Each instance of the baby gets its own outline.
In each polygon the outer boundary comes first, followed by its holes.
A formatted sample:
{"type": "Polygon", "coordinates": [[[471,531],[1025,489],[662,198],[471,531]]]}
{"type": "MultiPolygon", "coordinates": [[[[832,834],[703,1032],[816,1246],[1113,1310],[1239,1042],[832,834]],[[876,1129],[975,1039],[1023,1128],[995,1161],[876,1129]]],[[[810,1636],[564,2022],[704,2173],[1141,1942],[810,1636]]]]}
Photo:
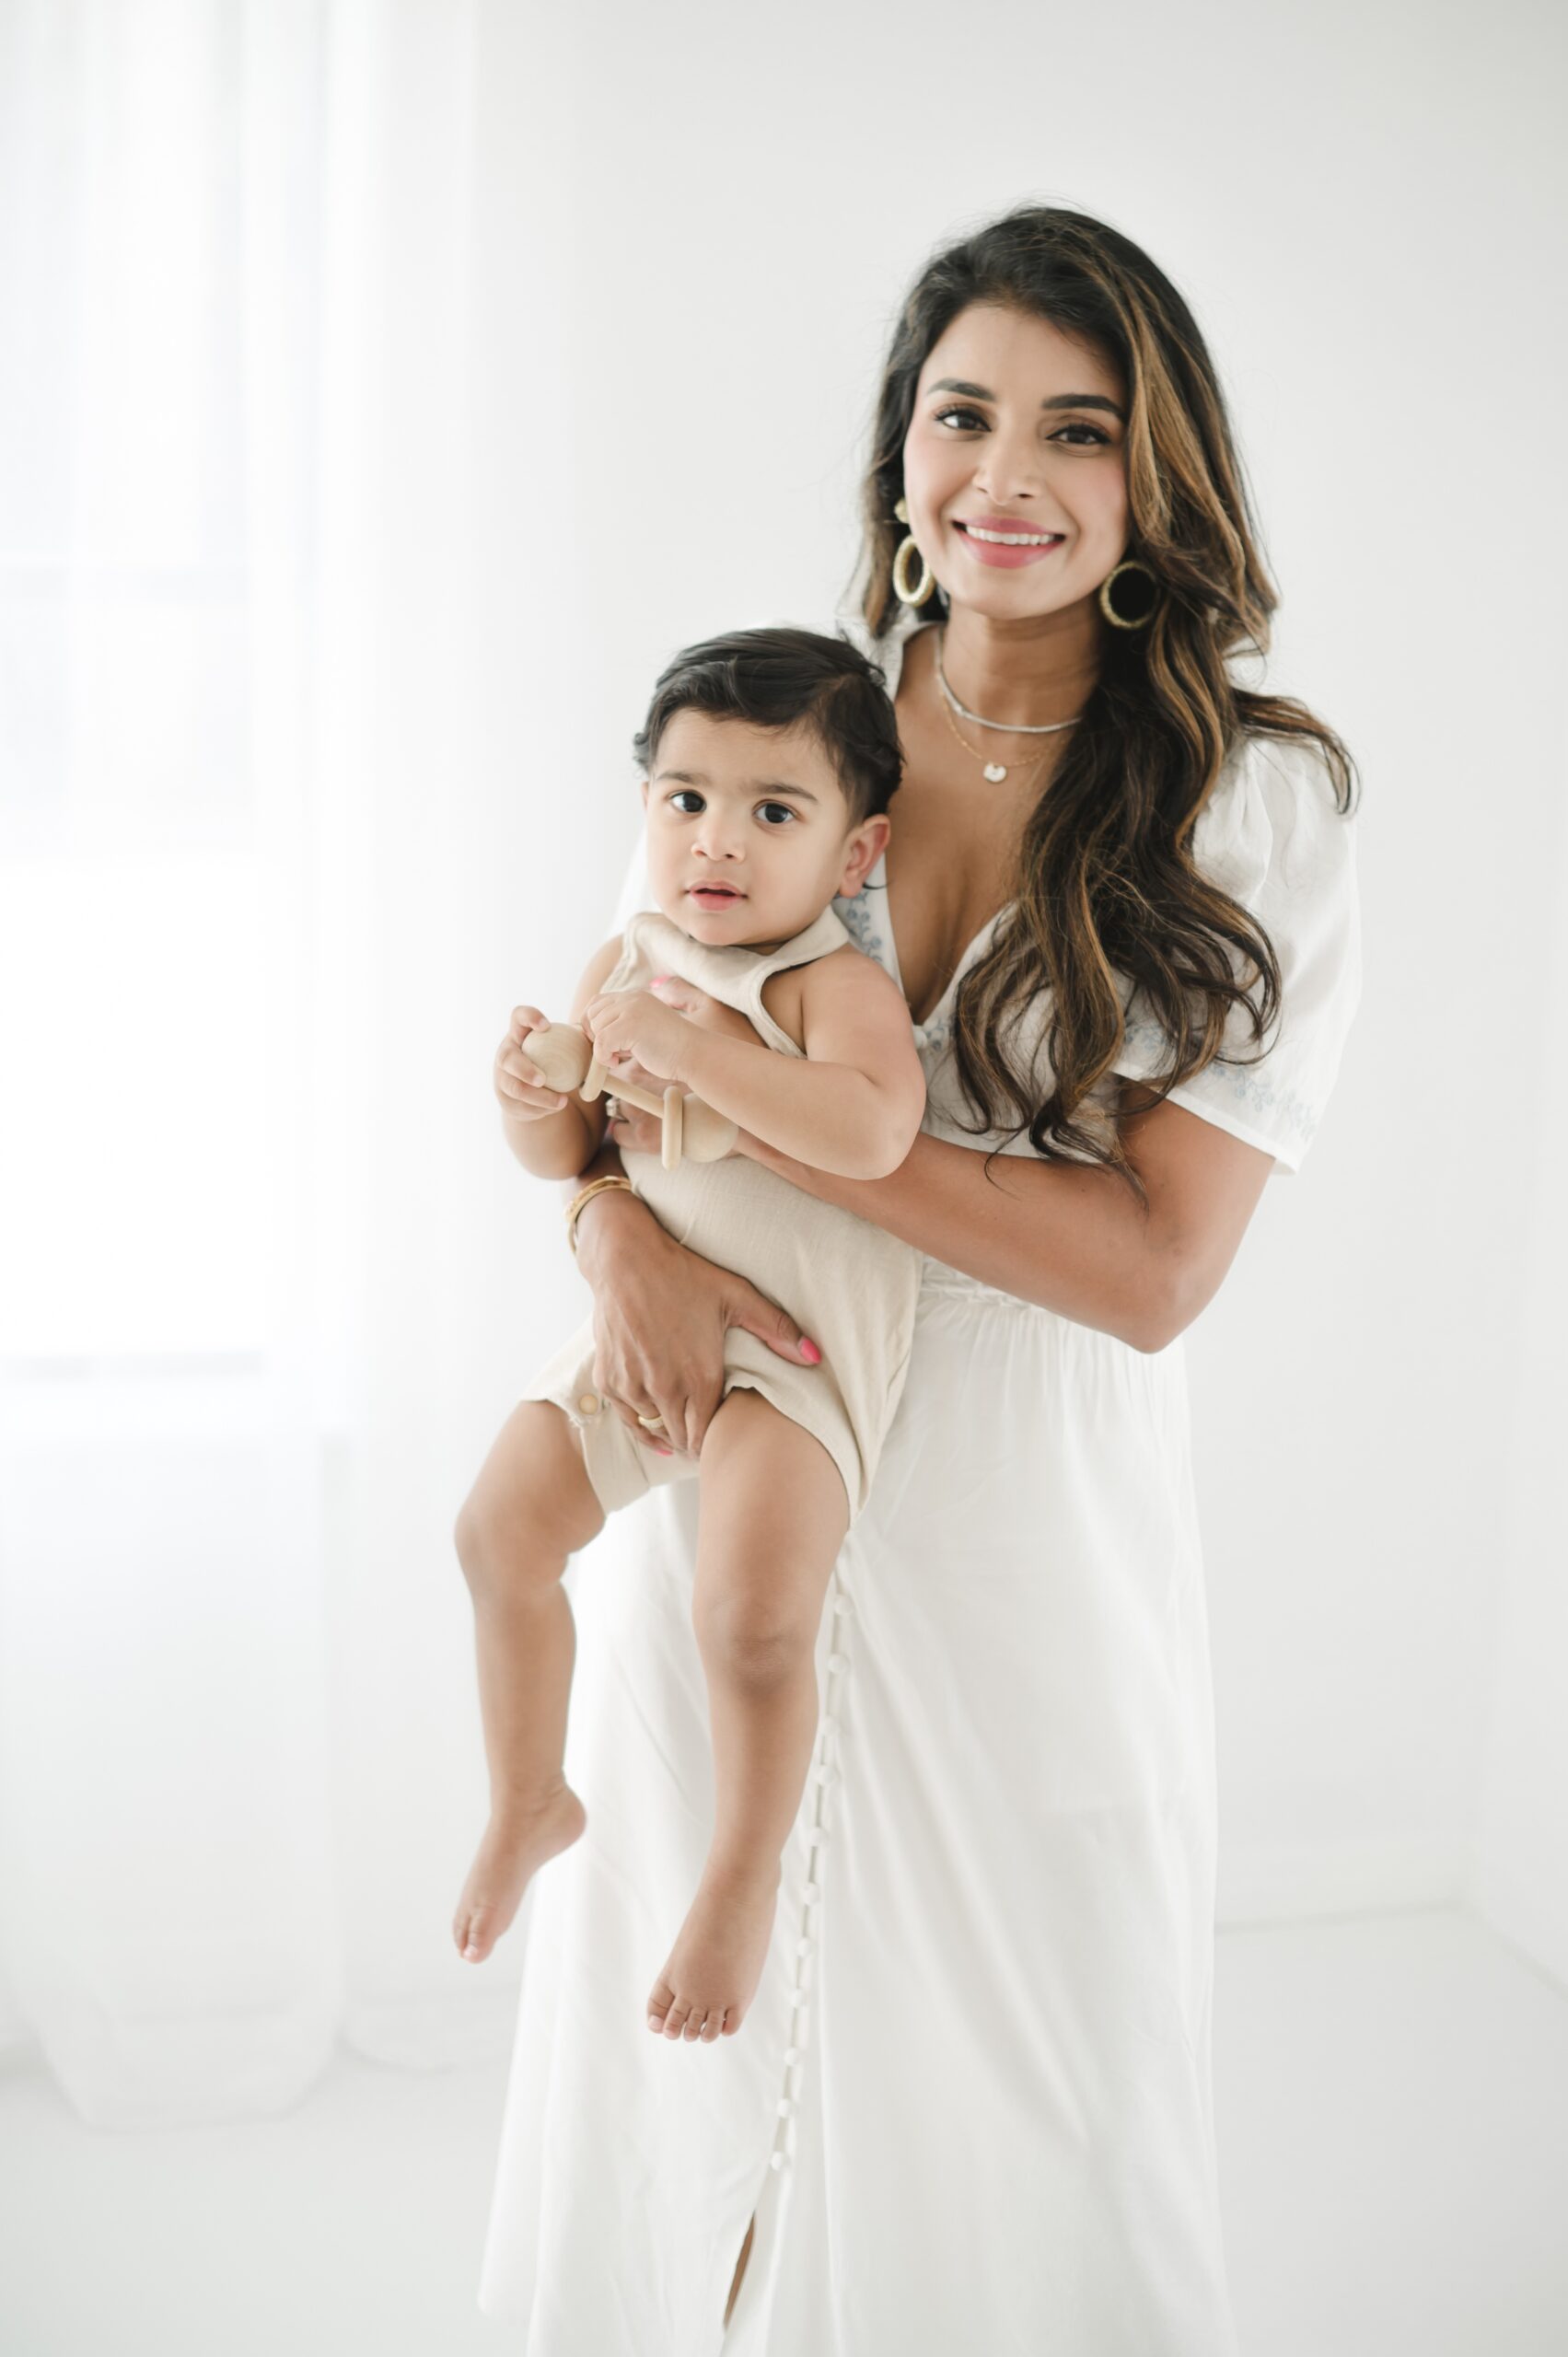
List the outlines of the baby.
{"type": "MultiPolygon", "coordinates": [[[[532,1381],[496,1440],[457,1522],[457,1546],[473,1597],[492,1815],[453,1920],[459,1952],[482,1961],[511,1921],[532,1873],[581,1835],[587,1817],[563,1770],[574,1628],[561,1576],[613,1511],[662,1481],[698,1478],[701,1512],[692,1617],[708,1690],[715,1793],[714,1829],[698,1890],[647,2003],[651,2030],[707,2040],[739,2029],[766,1963],[786,1840],[801,1801],[819,1721],[815,1645],[829,1579],[847,1529],[864,1505],[907,1368],[921,1261],[914,1248],[740,1155],[666,1170],[658,1155],[626,1151],[626,1177],[677,1241],[752,1281],[821,1345],[821,1364],[797,1365],[741,1328],[727,1330],[724,1391],[699,1453],[655,1454],[597,1388],[591,1318],[532,1381]]],[[[671,1082],[791,1157],[828,1172],[874,1179],[903,1163],[923,1118],[924,1084],[907,1006],[890,975],[853,944],[831,902],[856,894],[885,847],[902,761],[892,707],[875,668],[843,640],[783,628],[741,632],[685,649],[661,675],[633,750],[642,768],[651,908],[588,961],[571,1009],[607,1073],[657,1094],[671,1082]],[[762,1042],[704,1028],[662,1002],[649,985],[677,975],[746,1016],[762,1042]]],[[[525,1051],[544,1016],[523,1006],[497,1053],[494,1081],[514,1151],[536,1175],[568,1178],[591,1160],[604,1137],[605,1104],[548,1088],[525,1051]]]]}

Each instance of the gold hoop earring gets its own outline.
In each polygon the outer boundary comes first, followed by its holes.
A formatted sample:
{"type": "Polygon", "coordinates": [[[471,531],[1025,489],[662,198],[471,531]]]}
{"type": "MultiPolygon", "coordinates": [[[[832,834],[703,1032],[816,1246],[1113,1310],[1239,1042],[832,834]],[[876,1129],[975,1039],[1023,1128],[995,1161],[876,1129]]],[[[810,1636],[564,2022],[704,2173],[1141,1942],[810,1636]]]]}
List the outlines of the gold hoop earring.
{"type": "Polygon", "coordinates": [[[1144,629],[1153,619],[1159,602],[1159,583],[1157,577],[1148,567],[1134,560],[1125,560],[1115,567],[1101,584],[1098,600],[1108,621],[1118,628],[1135,631],[1144,629]],[[1117,613],[1111,602],[1110,595],[1112,584],[1128,573],[1142,575],[1149,584],[1149,600],[1145,611],[1131,617],[1117,613]]]}
{"type": "MultiPolygon", "coordinates": [[[[895,554],[892,569],[892,585],[900,601],[912,607],[919,607],[928,599],[935,586],[935,578],[919,550],[915,540],[911,533],[900,543],[895,554]],[[912,551],[920,558],[921,573],[918,583],[912,587],[907,577],[912,551]]],[[[899,521],[908,522],[907,499],[900,497],[893,510],[899,521]]]]}

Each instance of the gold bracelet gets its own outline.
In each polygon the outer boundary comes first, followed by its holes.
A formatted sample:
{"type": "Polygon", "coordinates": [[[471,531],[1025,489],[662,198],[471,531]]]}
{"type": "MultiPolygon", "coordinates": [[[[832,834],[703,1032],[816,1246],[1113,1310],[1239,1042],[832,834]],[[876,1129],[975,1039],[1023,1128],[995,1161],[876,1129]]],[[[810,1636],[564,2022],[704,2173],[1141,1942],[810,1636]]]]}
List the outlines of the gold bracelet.
{"type": "Polygon", "coordinates": [[[630,1179],[622,1175],[613,1174],[601,1177],[582,1189],[571,1201],[565,1210],[569,1243],[574,1255],[577,1258],[576,1224],[581,1210],[596,1192],[611,1188],[619,1188],[634,1192],[630,1179]]]}

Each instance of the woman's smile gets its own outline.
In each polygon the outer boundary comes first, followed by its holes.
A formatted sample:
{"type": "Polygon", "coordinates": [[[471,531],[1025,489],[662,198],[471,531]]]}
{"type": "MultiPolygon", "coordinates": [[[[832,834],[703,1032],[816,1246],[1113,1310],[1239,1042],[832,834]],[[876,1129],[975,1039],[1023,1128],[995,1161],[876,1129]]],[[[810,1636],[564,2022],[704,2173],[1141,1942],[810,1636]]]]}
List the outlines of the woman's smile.
{"type": "Polygon", "coordinates": [[[1047,557],[1064,541],[1064,534],[1038,532],[1016,518],[992,517],[954,520],[953,529],[973,560],[989,566],[1014,567],[1028,564],[1047,557]]]}
{"type": "MultiPolygon", "coordinates": [[[[1126,430],[1130,395],[1117,363],[1095,342],[1001,301],[978,300],[961,308],[935,341],[922,366],[903,439],[901,469],[909,530],[976,645],[974,625],[1070,614],[1075,647],[1056,641],[1053,658],[1074,671],[1097,659],[1105,626],[1092,596],[1129,545],[1126,430]]],[[[962,660],[954,631],[955,662],[962,660]]]]}

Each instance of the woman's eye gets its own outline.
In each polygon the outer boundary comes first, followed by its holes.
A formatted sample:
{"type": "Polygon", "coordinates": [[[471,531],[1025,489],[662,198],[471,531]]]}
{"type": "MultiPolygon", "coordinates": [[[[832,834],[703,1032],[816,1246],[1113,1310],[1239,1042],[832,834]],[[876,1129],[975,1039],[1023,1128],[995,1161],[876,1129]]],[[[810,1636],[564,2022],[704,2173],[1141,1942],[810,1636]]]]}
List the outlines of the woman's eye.
{"type": "Polygon", "coordinates": [[[774,813],[788,820],[793,821],[797,814],[789,807],[781,804],[766,803],[759,807],[764,814],[774,813]]]}
{"type": "Polygon", "coordinates": [[[934,413],[936,422],[946,424],[949,419],[961,418],[972,421],[976,424],[983,426],[986,421],[978,412],[956,404],[934,413]]]}
{"type": "Polygon", "coordinates": [[[1060,435],[1072,433],[1087,435],[1091,444],[1109,444],[1110,437],[1101,431],[1080,421],[1074,421],[1058,430],[1060,435]]]}
{"type": "Polygon", "coordinates": [[[668,797],[670,806],[674,807],[688,800],[695,804],[699,808],[703,807],[701,795],[695,789],[681,789],[668,797]]]}

